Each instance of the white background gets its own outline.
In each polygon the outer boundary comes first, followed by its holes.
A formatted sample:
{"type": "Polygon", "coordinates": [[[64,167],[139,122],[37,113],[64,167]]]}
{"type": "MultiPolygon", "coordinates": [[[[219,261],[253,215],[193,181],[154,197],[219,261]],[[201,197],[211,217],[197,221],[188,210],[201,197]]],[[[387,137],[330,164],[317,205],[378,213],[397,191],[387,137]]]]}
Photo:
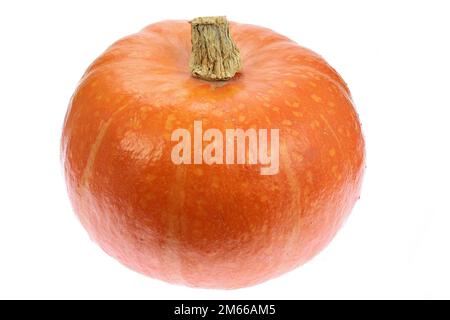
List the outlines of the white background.
{"type": "Polygon", "coordinates": [[[450,298],[450,170],[449,133],[450,107],[450,6],[448,1],[245,1],[224,0],[219,1],[0,1],[0,298],[58,298],[231,299],[357,298],[450,298]],[[190,19],[201,15],[225,15],[231,20],[269,27],[322,54],[342,75],[350,87],[362,122],[367,144],[367,168],[362,195],[347,223],[330,245],[310,263],[276,279],[254,287],[232,291],[194,289],[171,285],[136,274],[106,255],[91,241],[71,210],[65,188],[59,156],[59,138],[68,101],[85,69],[106,47],[119,38],[139,30],[148,24],[167,19],[190,19]]]}

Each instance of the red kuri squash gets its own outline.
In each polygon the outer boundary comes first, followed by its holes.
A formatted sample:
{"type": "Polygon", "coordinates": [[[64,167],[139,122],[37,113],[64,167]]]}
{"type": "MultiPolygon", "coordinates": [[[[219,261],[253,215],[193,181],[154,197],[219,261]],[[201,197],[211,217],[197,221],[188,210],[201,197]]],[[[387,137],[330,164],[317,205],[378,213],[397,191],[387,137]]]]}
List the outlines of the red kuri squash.
{"type": "Polygon", "coordinates": [[[130,268],[152,277],[189,286],[213,288],[235,288],[253,285],[284,273],[306,262],[329,243],[350,212],[359,195],[364,166],[364,139],[348,88],[337,72],[317,54],[270,30],[257,26],[227,22],[222,16],[184,21],[167,21],[156,23],[115,43],[88,68],[71,100],[64,124],[61,149],[69,195],[76,213],[91,237],[105,251],[130,268]],[[263,163],[248,150],[241,163],[226,160],[226,150],[213,152],[215,160],[207,162],[202,155],[211,139],[203,135],[208,128],[217,133],[238,128],[245,130],[278,129],[278,141],[279,165],[267,174],[262,174],[263,163]],[[177,163],[172,160],[176,143],[173,132],[180,128],[192,134],[193,140],[184,144],[193,153],[177,163]],[[200,146],[200,159],[194,154],[200,146]]]}

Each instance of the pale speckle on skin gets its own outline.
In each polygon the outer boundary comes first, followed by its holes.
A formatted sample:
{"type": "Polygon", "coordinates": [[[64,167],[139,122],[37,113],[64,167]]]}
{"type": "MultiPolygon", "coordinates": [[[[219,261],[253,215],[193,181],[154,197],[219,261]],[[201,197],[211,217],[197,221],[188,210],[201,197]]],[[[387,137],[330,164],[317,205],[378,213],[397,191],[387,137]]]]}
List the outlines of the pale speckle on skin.
{"type": "Polygon", "coordinates": [[[313,87],[317,87],[317,84],[315,82],[311,81],[310,80],[309,85],[313,87]]]}
{"type": "Polygon", "coordinates": [[[298,107],[300,106],[298,102],[294,102],[292,105],[292,107],[296,108],[300,108],[298,107]]]}
{"type": "Polygon", "coordinates": [[[310,125],[313,129],[321,127],[320,126],[320,124],[318,120],[315,120],[311,122],[310,125]]]}
{"type": "Polygon", "coordinates": [[[144,195],[144,199],[148,201],[149,202],[153,201],[155,197],[155,194],[153,193],[147,193],[144,195]]]}
{"type": "Polygon", "coordinates": [[[215,182],[212,182],[211,186],[213,187],[211,188],[218,189],[219,189],[219,184],[218,183],[214,181],[215,182]]]}
{"type": "Polygon", "coordinates": [[[330,107],[335,107],[335,104],[332,102],[330,101],[326,104],[330,107]]]}
{"type": "Polygon", "coordinates": [[[246,118],[244,115],[240,115],[238,118],[239,123],[240,122],[244,122],[246,118]]]}
{"type": "Polygon", "coordinates": [[[297,86],[297,84],[289,80],[285,80],[284,82],[283,80],[283,84],[284,84],[292,88],[296,88],[297,86]]]}
{"type": "Polygon", "coordinates": [[[200,208],[204,206],[205,205],[205,201],[201,199],[197,199],[196,202],[197,206],[200,208]]]}
{"type": "Polygon", "coordinates": [[[342,176],[342,174],[338,173],[338,166],[336,165],[335,164],[332,168],[332,172],[334,177],[338,179],[336,180],[341,180],[342,176]]]}
{"type": "Polygon", "coordinates": [[[292,126],[292,121],[285,119],[287,120],[283,120],[282,123],[284,125],[288,126],[292,126]]]}
{"type": "Polygon", "coordinates": [[[337,176],[338,165],[337,167],[337,165],[333,165],[332,170],[333,175],[336,176],[337,176]]]}
{"type": "Polygon", "coordinates": [[[199,221],[198,222],[194,222],[194,226],[192,227],[192,231],[191,231],[195,237],[201,238],[204,232],[202,225],[199,221]]]}
{"type": "Polygon", "coordinates": [[[170,116],[169,114],[166,120],[165,127],[166,130],[171,130],[173,129],[173,125],[176,119],[175,115],[174,114],[170,114],[170,116]]]}
{"type": "Polygon", "coordinates": [[[303,113],[297,111],[293,111],[292,114],[296,117],[301,118],[299,117],[303,117],[303,113]]]}
{"type": "Polygon", "coordinates": [[[205,215],[205,212],[202,206],[202,203],[197,201],[197,209],[194,213],[197,217],[201,217],[205,215]]]}
{"type": "Polygon", "coordinates": [[[322,98],[315,94],[312,94],[311,97],[314,101],[319,103],[320,102],[322,101],[322,98]]]}
{"type": "Polygon", "coordinates": [[[147,106],[144,106],[140,107],[140,112],[144,114],[149,112],[151,109],[151,108],[147,106]]]}
{"type": "Polygon", "coordinates": [[[265,103],[264,101],[263,106],[268,107],[270,107],[270,104],[266,102],[265,103]]]}
{"type": "Polygon", "coordinates": [[[276,106],[272,108],[275,112],[279,112],[280,111],[278,107],[276,107],[276,106]]]}
{"type": "Polygon", "coordinates": [[[146,198],[145,197],[141,197],[138,201],[140,207],[146,207],[148,202],[146,198]]]}
{"type": "Polygon", "coordinates": [[[163,135],[163,139],[166,141],[170,141],[171,139],[171,134],[169,132],[165,132],[163,135]]]}
{"type": "Polygon", "coordinates": [[[131,127],[134,129],[140,129],[142,127],[142,123],[141,123],[140,119],[136,118],[133,118],[131,121],[131,127]]]}
{"type": "Polygon", "coordinates": [[[284,101],[284,102],[287,106],[291,107],[293,105],[287,100],[284,101]]]}
{"type": "Polygon", "coordinates": [[[335,148],[331,148],[328,153],[329,153],[330,158],[331,157],[334,157],[336,153],[336,152],[335,148]]]}
{"type": "Polygon", "coordinates": [[[198,176],[203,176],[203,170],[199,168],[196,168],[194,172],[195,175],[198,176]]]}
{"type": "Polygon", "coordinates": [[[123,104],[124,102],[125,99],[126,101],[126,97],[122,95],[121,95],[117,96],[117,97],[114,102],[118,104],[123,104]]]}
{"type": "Polygon", "coordinates": [[[212,113],[214,116],[221,117],[223,116],[223,111],[221,110],[217,110],[217,109],[212,112],[212,113]]]}
{"type": "Polygon", "coordinates": [[[313,174],[309,169],[306,173],[306,180],[308,184],[312,184],[313,182],[313,174]]]}

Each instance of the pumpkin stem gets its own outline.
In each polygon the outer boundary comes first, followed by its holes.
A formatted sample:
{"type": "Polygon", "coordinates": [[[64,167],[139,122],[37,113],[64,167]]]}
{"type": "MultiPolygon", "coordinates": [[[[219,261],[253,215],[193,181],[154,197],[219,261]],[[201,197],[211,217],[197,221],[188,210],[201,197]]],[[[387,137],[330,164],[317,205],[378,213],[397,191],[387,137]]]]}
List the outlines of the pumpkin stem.
{"type": "Polygon", "coordinates": [[[229,30],[229,24],[225,16],[219,16],[217,17],[200,17],[190,21],[191,27],[191,34],[192,50],[189,63],[190,72],[193,76],[204,80],[213,81],[228,80],[234,77],[237,72],[241,70],[242,65],[239,51],[231,37],[229,30]]]}

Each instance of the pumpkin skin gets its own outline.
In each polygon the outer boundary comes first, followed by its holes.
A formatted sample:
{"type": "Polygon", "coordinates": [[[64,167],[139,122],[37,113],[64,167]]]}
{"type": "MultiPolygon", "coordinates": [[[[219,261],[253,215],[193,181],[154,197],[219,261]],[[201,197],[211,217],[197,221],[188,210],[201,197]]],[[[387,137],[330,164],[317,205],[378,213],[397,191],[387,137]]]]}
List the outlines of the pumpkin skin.
{"type": "Polygon", "coordinates": [[[243,69],[235,78],[224,82],[209,82],[191,77],[188,66],[191,47],[190,26],[187,21],[164,21],[150,26],[115,43],[88,68],[70,102],[63,129],[61,152],[69,196],[74,210],[91,237],[106,252],[133,270],[168,282],[207,288],[237,288],[253,285],[287,272],[309,260],[328,244],[347,217],[359,196],[364,166],[364,142],[359,121],[347,86],[338,74],[319,55],[268,29],[250,25],[230,23],[230,32],[241,53],[243,69]],[[217,128],[223,132],[228,128],[280,128],[280,172],[275,175],[261,175],[257,165],[174,165],[171,160],[171,132],[178,127],[192,129],[194,120],[203,120],[203,128],[217,128]]]}

